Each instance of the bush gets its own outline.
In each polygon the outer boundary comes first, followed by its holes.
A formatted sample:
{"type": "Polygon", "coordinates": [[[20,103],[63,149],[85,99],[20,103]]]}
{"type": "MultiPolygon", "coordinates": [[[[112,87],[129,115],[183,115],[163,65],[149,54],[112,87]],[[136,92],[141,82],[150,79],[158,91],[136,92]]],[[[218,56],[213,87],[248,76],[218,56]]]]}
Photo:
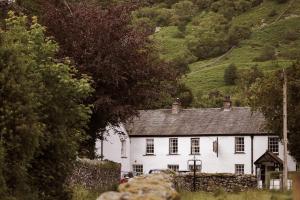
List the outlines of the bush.
{"type": "Polygon", "coordinates": [[[293,29],[291,29],[287,30],[284,34],[284,39],[288,41],[294,41],[298,39],[299,37],[297,31],[293,29]]]}
{"type": "Polygon", "coordinates": [[[245,26],[232,26],[229,30],[229,37],[228,41],[230,45],[237,45],[241,40],[248,39],[250,37],[251,33],[251,31],[249,27],[245,26]]]}
{"type": "Polygon", "coordinates": [[[273,17],[279,14],[277,12],[275,9],[272,9],[268,15],[269,17],[273,17]]]}
{"type": "Polygon", "coordinates": [[[225,69],[224,74],[224,81],[226,85],[234,85],[237,78],[237,69],[235,65],[233,64],[231,64],[225,69]]]}
{"type": "Polygon", "coordinates": [[[258,57],[254,58],[253,62],[254,61],[261,62],[265,61],[272,60],[276,59],[276,51],[275,47],[268,45],[264,47],[261,53],[258,57]]]}

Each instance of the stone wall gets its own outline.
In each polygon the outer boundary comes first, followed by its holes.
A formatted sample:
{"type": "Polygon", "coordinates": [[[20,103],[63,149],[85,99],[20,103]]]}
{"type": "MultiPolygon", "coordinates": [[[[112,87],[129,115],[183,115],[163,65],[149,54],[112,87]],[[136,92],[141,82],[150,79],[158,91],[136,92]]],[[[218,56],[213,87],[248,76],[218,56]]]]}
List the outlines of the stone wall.
{"type": "MultiPolygon", "coordinates": [[[[257,180],[255,176],[253,175],[246,175],[224,174],[214,174],[198,173],[196,176],[196,191],[206,191],[210,192],[215,191],[221,189],[228,192],[243,191],[247,189],[250,189],[257,188],[257,180]]],[[[178,191],[193,191],[193,173],[189,174],[179,175],[175,176],[174,181],[175,186],[178,191]]]]}
{"type": "Polygon", "coordinates": [[[180,200],[179,194],[178,194],[173,186],[173,178],[171,174],[163,173],[158,174],[152,174],[143,176],[139,176],[135,177],[127,183],[122,183],[124,184],[119,185],[118,192],[107,192],[102,194],[97,200],[155,200],[180,200]]]}
{"type": "Polygon", "coordinates": [[[75,165],[74,170],[72,174],[68,179],[68,183],[70,187],[81,186],[87,189],[91,190],[100,191],[104,191],[115,190],[119,184],[121,172],[121,166],[119,163],[115,163],[110,161],[103,161],[83,159],[78,159],[75,165]]]}

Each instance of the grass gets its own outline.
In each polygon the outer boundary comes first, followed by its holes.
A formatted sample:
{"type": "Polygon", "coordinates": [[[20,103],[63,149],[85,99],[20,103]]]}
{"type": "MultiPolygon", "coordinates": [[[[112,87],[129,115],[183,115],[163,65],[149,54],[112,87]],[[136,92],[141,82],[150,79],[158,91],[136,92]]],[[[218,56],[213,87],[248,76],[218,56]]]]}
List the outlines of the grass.
{"type": "Polygon", "coordinates": [[[88,190],[81,186],[75,186],[77,187],[72,188],[73,193],[72,194],[72,200],[95,200],[99,197],[102,192],[96,191],[88,190]]]}
{"type": "Polygon", "coordinates": [[[181,200],[292,200],[292,197],[290,193],[283,193],[268,191],[249,191],[237,193],[227,193],[218,191],[218,192],[213,193],[203,192],[182,192],[181,195],[181,200]]]}
{"type": "MultiPolygon", "coordinates": [[[[234,18],[231,22],[236,25],[246,24],[252,27],[252,34],[250,39],[242,41],[240,45],[236,48],[226,57],[214,64],[209,66],[206,65],[210,63],[215,59],[202,60],[190,64],[190,73],[181,79],[192,91],[194,95],[200,92],[205,94],[212,90],[218,90],[222,92],[230,91],[233,87],[231,86],[226,86],[223,80],[224,69],[230,64],[234,63],[238,69],[248,68],[254,65],[256,65],[264,71],[269,72],[282,67],[290,65],[293,61],[288,58],[281,56],[280,52],[284,52],[288,55],[291,50],[300,50],[300,2],[296,0],[294,4],[282,18],[282,20],[272,23],[279,15],[282,12],[288,7],[288,3],[282,4],[278,4],[274,1],[268,1],[266,0],[260,5],[234,18]],[[274,61],[258,62],[252,61],[255,57],[259,56],[263,48],[267,44],[275,46],[279,54],[278,58],[274,61]],[[289,42],[285,40],[284,36],[285,32],[290,29],[292,29],[299,33],[299,38],[295,41],[289,42]],[[269,14],[272,10],[276,10],[277,16],[270,17],[269,14]],[[264,23],[268,24],[264,27],[260,26],[264,23]],[[292,15],[292,18],[285,18],[292,15]]],[[[171,26],[167,27],[164,27],[153,36],[158,46],[162,58],[166,60],[171,60],[180,56],[191,56],[187,46],[186,38],[178,37],[179,32],[176,26],[171,26]]]]}

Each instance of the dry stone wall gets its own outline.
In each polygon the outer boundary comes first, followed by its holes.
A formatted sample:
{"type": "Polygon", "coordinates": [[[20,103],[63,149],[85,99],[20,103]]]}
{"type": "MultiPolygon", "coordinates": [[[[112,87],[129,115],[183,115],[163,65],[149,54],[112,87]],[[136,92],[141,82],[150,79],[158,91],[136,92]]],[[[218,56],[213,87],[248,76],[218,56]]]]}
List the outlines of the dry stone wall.
{"type": "Polygon", "coordinates": [[[87,189],[91,190],[100,191],[104,191],[115,190],[118,185],[120,180],[121,170],[121,166],[119,163],[115,163],[110,161],[103,161],[84,159],[78,159],[75,165],[72,175],[69,177],[68,182],[69,186],[73,187],[77,186],[81,186],[87,189]]]}
{"type": "Polygon", "coordinates": [[[178,200],[180,199],[179,195],[176,191],[173,184],[173,177],[169,174],[162,173],[160,174],[154,174],[142,176],[135,177],[127,183],[124,183],[120,185],[117,192],[107,192],[102,194],[97,200],[178,200]]]}
{"type": "MultiPolygon", "coordinates": [[[[214,174],[198,173],[196,176],[196,191],[205,191],[210,192],[222,189],[227,192],[231,192],[242,191],[249,189],[257,188],[257,178],[253,175],[246,175],[224,174],[214,174]]],[[[193,174],[187,174],[183,175],[179,175],[175,176],[174,181],[175,186],[178,191],[193,191],[193,174]]]]}

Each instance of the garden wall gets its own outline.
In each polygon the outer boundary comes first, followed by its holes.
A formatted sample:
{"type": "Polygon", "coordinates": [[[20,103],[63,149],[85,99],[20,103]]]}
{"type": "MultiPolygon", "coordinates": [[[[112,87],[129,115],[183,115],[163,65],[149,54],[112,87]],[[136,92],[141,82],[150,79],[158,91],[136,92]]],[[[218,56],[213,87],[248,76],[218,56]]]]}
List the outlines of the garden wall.
{"type": "Polygon", "coordinates": [[[90,190],[98,191],[102,191],[115,190],[119,184],[121,172],[121,166],[119,163],[115,163],[110,161],[103,161],[83,159],[78,159],[75,165],[74,170],[72,174],[69,178],[68,183],[71,187],[75,187],[80,186],[90,190]]]}
{"type": "MultiPolygon", "coordinates": [[[[214,174],[198,173],[196,176],[196,191],[206,191],[210,192],[215,191],[221,189],[228,192],[243,191],[247,189],[250,189],[257,188],[257,180],[255,176],[253,175],[246,175],[224,174],[214,174]]],[[[175,186],[178,191],[193,191],[193,174],[186,174],[182,175],[178,175],[174,178],[174,182],[175,186]]]]}

